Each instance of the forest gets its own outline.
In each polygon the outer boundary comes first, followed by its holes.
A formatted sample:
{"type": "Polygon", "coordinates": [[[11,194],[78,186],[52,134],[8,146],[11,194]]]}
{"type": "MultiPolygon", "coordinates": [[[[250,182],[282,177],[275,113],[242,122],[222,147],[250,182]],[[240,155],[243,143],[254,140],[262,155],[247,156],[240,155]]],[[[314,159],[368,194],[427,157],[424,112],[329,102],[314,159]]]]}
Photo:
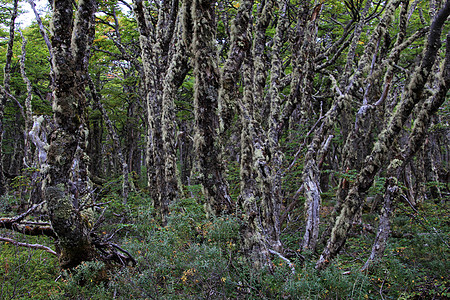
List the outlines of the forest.
{"type": "Polygon", "coordinates": [[[71,0],[0,0],[0,299],[450,299],[450,0],[71,0]]]}

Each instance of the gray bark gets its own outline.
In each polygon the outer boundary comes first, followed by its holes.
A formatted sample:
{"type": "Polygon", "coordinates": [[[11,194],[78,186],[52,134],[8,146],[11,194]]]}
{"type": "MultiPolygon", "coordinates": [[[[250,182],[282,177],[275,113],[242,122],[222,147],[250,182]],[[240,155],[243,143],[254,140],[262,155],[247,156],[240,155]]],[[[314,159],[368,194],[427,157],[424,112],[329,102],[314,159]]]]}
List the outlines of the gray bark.
{"type": "Polygon", "coordinates": [[[172,183],[176,182],[173,151],[166,154],[165,150],[170,150],[175,143],[175,135],[164,131],[167,127],[168,122],[163,122],[163,118],[171,117],[173,110],[169,107],[163,107],[164,78],[168,75],[168,67],[172,53],[169,48],[175,33],[179,2],[175,1],[170,3],[165,2],[157,9],[158,17],[156,25],[151,22],[152,18],[149,14],[148,8],[142,0],[134,0],[134,10],[138,23],[140,34],[141,56],[143,64],[147,107],[148,137],[147,150],[147,169],[148,181],[155,210],[158,217],[163,224],[167,222],[166,218],[169,212],[169,204],[175,195],[172,183]],[[166,174],[166,165],[168,169],[166,174]]]}
{"type": "Polygon", "coordinates": [[[197,154],[198,172],[198,176],[203,188],[203,193],[205,197],[205,205],[208,213],[214,215],[219,215],[223,212],[230,212],[232,207],[231,199],[228,193],[228,186],[223,177],[221,163],[219,160],[221,150],[216,143],[219,126],[219,121],[217,113],[218,105],[218,93],[220,76],[219,71],[215,41],[216,29],[215,1],[194,0],[192,8],[193,30],[193,35],[192,40],[193,46],[192,50],[193,58],[193,71],[195,79],[194,96],[194,105],[195,125],[194,148],[197,154]]]}
{"type": "Polygon", "coordinates": [[[450,1],[447,1],[443,8],[439,11],[430,28],[430,32],[421,62],[420,66],[416,68],[404,93],[400,102],[386,127],[378,136],[378,140],[375,144],[370,155],[366,157],[363,167],[352,184],[346,197],[345,202],[338,218],[337,219],[326,247],[323,252],[316,265],[316,269],[323,269],[338,252],[344,244],[354,218],[362,203],[363,196],[373,183],[374,177],[386,159],[386,157],[390,150],[403,125],[410,115],[413,109],[422,99],[423,90],[435,61],[438,50],[440,46],[440,37],[444,23],[450,13],[450,1]]]}
{"type": "Polygon", "coordinates": [[[51,223],[58,238],[58,243],[61,251],[59,264],[63,267],[73,267],[87,260],[92,260],[95,256],[95,250],[90,235],[90,219],[89,212],[78,210],[82,205],[91,202],[91,197],[87,156],[85,152],[88,132],[86,125],[86,101],[84,92],[90,43],[92,43],[94,30],[94,18],[97,2],[88,0],[79,0],[75,20],[73,16],[72,3],[67,1],[54,0],[52,4],[53,11],[52,22],[52,34],[53,68],[55,75],[53,110],[56,128],[50,135],[50,144],[48,150],[48,167],[44,184],[44,193],[48,206],[51,223]]]}
{"type": "Polygon", "coordinates": [[[10,82],[11,62],[13,54],[14,33],[15,29],[15,20],[17,16],[18,4],[18,0],[14,0],[13,12],[11,18],[9,30],[9,38],[7,46],[7,51],[5,64],[4,71],[4,75],[2,93],[3,94],[0,100],[0,196],[4,195],[7,191],[4,174],[3,153],[4,121],[4,108],[8,97],[7,95],[10,91],[10,82]]]}

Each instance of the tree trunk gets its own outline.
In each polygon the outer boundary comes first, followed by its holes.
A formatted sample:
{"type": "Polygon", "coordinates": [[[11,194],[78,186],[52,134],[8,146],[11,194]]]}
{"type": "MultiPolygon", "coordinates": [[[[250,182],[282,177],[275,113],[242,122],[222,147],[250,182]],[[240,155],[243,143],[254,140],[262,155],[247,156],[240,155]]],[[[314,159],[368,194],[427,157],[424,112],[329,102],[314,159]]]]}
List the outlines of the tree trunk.
{"type": "Polygon", "coordinates": [[[373,263],[382,258],[385,249],[387,244],[387,239],[390,233],[390,227],[391,205],[398,195],[399,191],[398,183],[396,177],[389,177],[386,183],[386,186],[383,206],[379,218],[379,223],[376,236],[373,245],[370,256],[361,270],[365,270],[371,267],[373,263]]]}
{"type": "Polygon", "coordinates": [[[113,125],[109,117],[100,100],[100,95],[97,93],[96,88],[91,78],[87,73],[89,83],[88,83],[95,103],[102,115],[107,127],[108,133],[113,142],[113,147],[115,151],[122,169],[122,203],[126,205],[128,197],[131,188],[129,178],[129,172],[128,165],[124,157],[121,147],[119,138],[113,125]]]}
{"type": "MultiPolygon", "coordinates": [[[[370,155],[366,157],[364,165],[351,186],[344,202],[343,207],[338,218],[337,218],[328,243],[316,265],[316,269],[323,269],[338,252],[344,244],[348,233],[352,225],[353,220],[363,201],[363,194],[369,189],[373,182],[375,175],[383,164],[386,159],[390,149],[404,124],[410,115],[413,109],[422,99],[425,84],[427,81],[436,58],[437,52],[440,47],[440,38],[443,26],[450,12],[450,1],[447,1],[443,8],[439,11],[430,28],[430,31],[422,60],[420,65],[413,73],[400,102],[386,127],[378,136],[378,140],[375,144],[370,155]]],[[[447,94],[448,86],[446,86],[447,90],[442,91],[443,94],[447,94]]],[[[416,140],[419,145],[424,140],[416,140]]]]}
{"type": "Polygon", "coordinates": [[[92,220],[88,210],[81,211],[82,206],[90,203],[91,191],[86,150],[88,138],[88,129],[86,123],[86,110],[85,87],[89,54],[89,48],[92,42],[94,33],[94,15],[98,2],[94,0],[79,0],[75,20],[73,16],[72,2],[63,0],[53,0],[52,5],[53,13],[51,29],[52,33],[53,69],[55,73],[55,84],[53,92],[53,110],[56,127],[50,135],[50,145],[48,151],[48,167],[44,184],[45,198],[48,204],[50,220],[53,228],[58,237],[58,242],[60,250],[60,264],[62,268],[78,266],[82,261],[91,260],[95,257],[95,250],[89,233],[92,220]]]}
{"type": "Polygon", "coordinates": [[[205,0],[194,0],[192,10],[193,28],[192,49],[195,81],[194,96],[195,132],[194,143],[194,147],[197,154],[198,166],[198,175],[203,188],[203,193],[205,197],[205,204],[207,212],[212,215],[219,215],[223,212],[230,212],[232,207],[231,199],[228,193],[228,186],[223,177],[221,163],[219,160],[220,154],[220,149],[216,144],[219,122],[217,114],[218,104],[219,74],[216,45],[216,26],[215,1],[205,0]]]}
{"type": "Polygon", "coordinates": [[[11,16],[9,31],[9,38],[7,46],[7,52],[5,65],[4,70],[4,78],[3,83],[5,92],[2,96],[0,100],[0,196],[3,196],[7,191],[4,173],[3,154],[3,148],[4,126],[4,110],[7,100],[8,96],[5,94],[10,92],[10,87],[9,89],[10,82],[11,62],[13,54],[14,33],[15,27],[15,20],[17,16],[18,6],[18,0],[15,0],[14,3],[13,12],[11,16]]]}
{"type": "Polygon", "coordinates": [[[167,74],[169,61],[171,53],[169,48],[174,36],[178,14],[179,1],[170,2],[164,2],[157,7],[158,15],[156,24],[153,24],[152,16],[148,15],[148,8],[142,0],[134,0],[134,9],[140,33],[141,56],[143,64],[147,105],[148,132],[147,155],[147,164],[148,183],[150,188],[154,207],[158,217],[163,225],[167,223],[166,217],[169,215],[169,204],[174,198],[173,193],[168,194],[168,189],[173,190],[170,186],[177,180],[172,177],[176,174],[173,154],[168,153],[167,158],[165,151],[175,144],[175,136],[173,132],[163,132],[163,126],[164,111],[163,102],[164,96],[163,92],[164,86],[164,79],[167,74]],[[166,175],[166,164],[170,164],[169,168],[166,175]]]}
{"type": "Polygon", "coordinates": [[[253,110],[253,84],[252,80],[253,72],[252,66],[249,59],[244,61],[242,72],[243,74],[243,96],[240,107],[241,121],[242,125],[241,138],[240,178],[240,194],[238,200],[239,207],[242,212],[242,217],[241,236],[244,252],[256,268],[260,268],[266,266],[270,266],[270,257],[260,220],[260,198],[259,189],[256,182],[257,172],[254,157],[254,153],[256,150],[253,145],[257,137],[255,134],[253,110]]]}

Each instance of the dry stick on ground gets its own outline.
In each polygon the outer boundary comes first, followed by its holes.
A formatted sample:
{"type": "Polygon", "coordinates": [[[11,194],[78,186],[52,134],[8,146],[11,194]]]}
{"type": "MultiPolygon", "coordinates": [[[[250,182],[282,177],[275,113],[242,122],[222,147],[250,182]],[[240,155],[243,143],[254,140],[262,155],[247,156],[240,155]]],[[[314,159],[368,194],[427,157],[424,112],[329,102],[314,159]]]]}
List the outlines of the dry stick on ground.
{"type": "Polygon", "coordinates": [[[45,202],[42,202],[34,205],[25,212],[17,216],[9,218],[0,218],[0,228],[2,228],[22,233],[22,234],[34,236],[42,235],[51,237],[56,239],[56,235],[52,228],[49,224],[45,223],[30,223],[23,220],[45,202]]]}
{"type": "Polygon", "coordinates": [[[288,259],[282,255],[278,252],[271,249],[268,249],[269,252],[273,254],[278,256],[279,257],[283,260],[286,261],[288,265],[291,269],[292,270],[292,274],[295,275],[295,267],[293,263],[288,259]]]}
{"type": "Polygon", "coordinates": [[[48,247],[43,245],[37,244],[32,244],[20,242],[14,240],[9,238],[1,237],[0,235],[0,241],[7,242],[5,243],[10,243],[17,246],[25,247],[35,249],[40,249],[57,256],[57,254],[55,251],[48,247]]]}

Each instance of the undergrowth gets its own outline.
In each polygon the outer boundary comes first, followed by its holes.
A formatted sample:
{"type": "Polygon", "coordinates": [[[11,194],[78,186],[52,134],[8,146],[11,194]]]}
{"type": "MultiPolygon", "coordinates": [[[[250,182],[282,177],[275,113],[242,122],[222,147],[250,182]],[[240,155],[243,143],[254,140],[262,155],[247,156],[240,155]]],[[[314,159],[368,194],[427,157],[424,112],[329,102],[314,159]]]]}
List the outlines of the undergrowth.
{"type": "MultiPolygon", "coordinates": [[[[374,235],[356,226],[344,249],[329,268],[319,273],[313,268],[320,251],[301,255],[298,250],[302,232],[300,221],[297,227],[293,223],[282,233],[283,244],[293,253],[288,256],[294,266],[294,270],[283,260],[276,256],[272,257],[272,269],[255,270],[240,252],[239,235],[240,224],[233,214],[207,220],[201,205],[193,198],[182,199],[172,205],[167,226],[161,227],[154,219],[149,199],[142,192],[131,195],[127,205],[111,202],[109,216],[103,225],[103,235],[116,230],[116,241],[136,258],[136,266],[107,268],[100,262],[87,262],[71,271],[59,271],[56,257],[42,251],[18,247],[4,243],[0,243],[0,299],[433,299],[446,299],[450,297],[449,250],[448,246],[449,218],[445,204],[423,204],[416,213],[406,205],[398,204],[394,211],[392,228],[394,232],[403,232],[403,236],[390,238],[384,258],[367,272],[359,271],[370,253],[374,235]],[[117,225],[113,217],[126,215],[126,223],[117,225]]],[[[37,242],[53,247],[49,239],[26,237],[26,242],[37,242]]],[[[364,222],[372,222],[375,227],[377,218],[373,215],[364,218],[364,222]]]]}

